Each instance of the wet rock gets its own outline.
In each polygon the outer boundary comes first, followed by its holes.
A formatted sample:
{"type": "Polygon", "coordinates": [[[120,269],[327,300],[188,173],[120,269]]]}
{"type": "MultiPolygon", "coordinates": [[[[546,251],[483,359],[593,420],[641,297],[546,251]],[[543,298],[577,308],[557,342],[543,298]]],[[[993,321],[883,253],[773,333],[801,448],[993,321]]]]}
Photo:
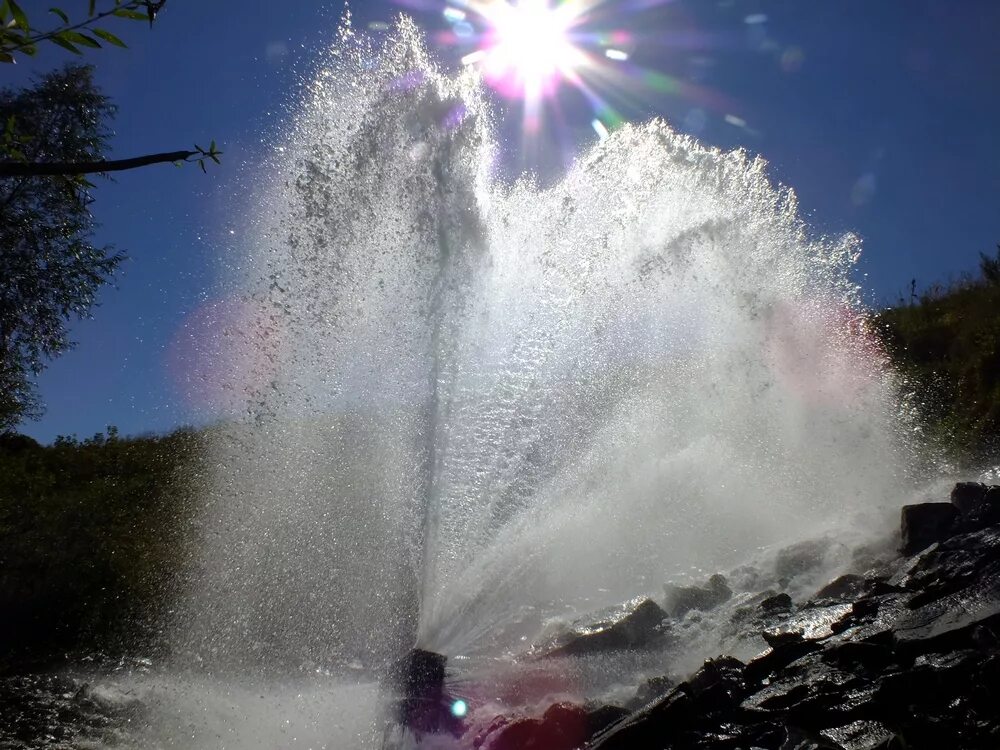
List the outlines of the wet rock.
{"type": "Polygon", "coordinates": [[[914,603],[912,607],[973,583],[973,577],[981,577],[984,569],[1000,560],[1000,529],[987,528],[981,530],[954,536],[920,555],[896,577],[891,582],[917,593],[919,601],[914,603]]]}
{"type": "Polygon", "coordinates": [[[748,684],[758,686],[789,665],[806,655],[819,650],[821,646],[813,641],[805,641],[800,638],[792,642],[773,647],[766,653],[749,662],[745,670],[745,677],[748,684]]]}
{"type": "Polygon", "coordinates": [[[814,600],[846,601],[857,598],[865,592],[867,582],[864,577],[854,574],[845,574],[823,587],[813,596],[814,600]]]}
{"type": "Polygon", "coordinates": [[[784,743],[780,746],[780,750],[845,750],[842,745],[828,737],[821,734],[814,734],[790,725],[786,730],[786,738],[784,743]]]}
{"type": "Polygon", "coordinates": [[[960,515],[959,523],[964,530],[974,530],[993,525],[1000,524],[1000,486],[989,486],[979,483],[958,483],[952,491],[951,496],[951,504],[956,508],[960,515]]]}
{"type": "Polygon", "coordinates": [[[714,574],[704,586],[678,586],[670,584],[665,586],[665,609],[673,618],[681,618],[691,610],[708,611],[729,600],[732,594],[725,577],[719,574],[714,574]]]}
{"type": "Polygon", "coordinates": [[[862,718],[863,710],[876,692],[876,683],[869,676],[826,663],[821,652],[808,655],[792,663],[767,685],[745,700],[742,707],[752,711],[760,711],[779,716],[793,724],[813,731],[844,724],[862,718]]]}
{"type": "Polygon", "coordinates": [[[677,688],[686,692],[692,697],[696,707],[702,715],[709,716],[723,712],[736,706],[743,698],[746,692],[744,675],[745,665],[740,660],[730,657],[722,657],[706,661],[702,667],[684,683],[677,688]]]}
{"type": "Polygon", "coordinates": [[[823,564],[832,544],[830,539],[819,539],[801,542],[782,549],[775,558],[774,566],[776,575],[779,579],[788,580],[800,575],[811,572],[823,564]]]}
{"type": "Polygon", "coordinates": [[[814,640],[826,638],[836,632],[837,624],[845,617],[851,614],[854,605],[846,603],[823,606],[813,606],[804,608],[783,619],[777,624],[762,633],[763,638],[772,646],[792,641],[792,636],[797,636],[807,640],[814,640]]]}
{"type": "Polygon", "coordinates": [[[542,717],[501,717],[473,739],[473,747],[479,750],[576,750],[588,737],[588,714],[583,708],[570,704],[558,703],[551,706],[542,717]]]}
{"type": "Polygon", "coordinates": [[[649,679],[639,688],[635,696],[628,704],[634,709],[640,708],[668,693],[672,689],[676,686],[676,682],[667,676],[658,676],[649,679]]]}
{"type": "Polygon", "coordinates": [[[782,612],[789,612],[792,608],[792,601],[790,596],[786,593],[779,593],[765,599],[760,603],[759,608],[766,614],[770,614],[782,612]]]}
{"type": "MultiPolygon", "coordinates": [[[[844,575],[819,589],[811,602],[798,607],[770,592],[753,597],[749,591],[726,623],[729,641],[751,649],[760,635],[772,648],[746,664],[723,658],[710,661],[674,689],[651,701],[595,737],[588,750],[663,750],[732,748],[774,750],[904,750],[951,748],[994,750],[1000,747],[1000,535],[1000,525],[973,526],[987,516],[986,499],[994,489],[976,485],[957,488],[954,502],[909,506],[903,512],[903,542],[917,552],[905,560],[897,558],[865,575],[844,575]]],[[[814,569],[828,552],[828,545],[820,541],[785,549],[780,572],[791,577],[814,569]]]]}
{"type": "Polygon", "coordinates": [[[983,500],[989,488],[985,484],[977,482],[962,482],[956,484],[950,495],[950,503],[963,515],[967,515],[979,507],[983,500]]]}
{"type": "Polygon", "coordinates": [[[591,737],[605,730],[614,724],[623,719],[631,713],[629,709],[623,707],[612,705],[605,705],[588,711],[587,716],[587,738],[591,737]]]}
{"type": "Polygon", "coordinates": [[[893,738],[894,734],[883,722],[860,720],[843,726],[824,730],[821,734],[846,750],[875,750],[882,747],[893,738]]]}
{"type": "Polygon", "coordinates": [[[135,699],[124,694],[106,695],[71,677],[48,674],[31,674],[0,678],[0,748],[12,750],[48,748],[104,747],[117,746],[117,733],[131,723],[139,723],[148,719],[143,706],[135,699]]]}
{"type": "Polygon", "coordinates": [[[934,543],[942,541],[951,535],[957,515],[956,507],[948,503],[923,503],[904,506],[901,513],[901,531],[902,541],[901,552],[905,555],[912,555],[925,549],[934,543]]]}
{"type": "Polygon", "coordinates": [[[596,736],[587,746],[589,750],[638,750],[642,748],[661,748],[667,745],[672,738],[689,727],[697,718],[693,711],[693,701],[687,693],[678,688],[667,695],[627,717],[596,736]]]}
{"type": "Polygon", "coordinates": [[[575,623],[569,632],[559,638],[554,646],[546,652],[547,656],[579,655],[619,650],[644,649],[662,645],[666,636],[664,622],[667,618],[667,613],[649,598],[636,598],[624,604],[599,613],[596,621],[583,624],[575,623]]]}
{"type": "Polygon", "coordinates": [[[763,631],[761,635],[764,640],[770,648],[775,649],[785,646],[803,642],[803,635],[801,631],[795,630],[776,630],[774,631],[763,631]]]}
{"type": "Polygon", "coordinates": [[[879,673],[894,663],[895,657],[892,649],[887,646],[875,643],[849,641],[834,645],[825,649],[821,657],[825,662],[853,672],[879,673]]]}

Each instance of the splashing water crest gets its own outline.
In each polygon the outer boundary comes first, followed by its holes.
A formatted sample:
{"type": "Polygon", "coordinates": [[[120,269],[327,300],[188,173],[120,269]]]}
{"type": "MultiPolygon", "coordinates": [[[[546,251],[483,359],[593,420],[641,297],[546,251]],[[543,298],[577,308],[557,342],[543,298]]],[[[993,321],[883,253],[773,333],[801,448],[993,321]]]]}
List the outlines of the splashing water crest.
{"type": "Polygon", "coordinates": [[[491,179],[496,150],[486,98],[472,73],[451,80],[430,63],[416,28],[405,19],[382,51],[346,29],[314,83],[261,191],[259,212],[249,224],[246,257],[231,261],[231,291],[252,314],[239,360],[253,369],[232,378],[246,394],[245,419],[217,431],[214,475],[194,582],[176,628],[178,642],[217,672],[318,669],[337,664],[377,665],[415,644],[450,655],[509,652],[525,645],[508,636],[511,618],[527,607],[590,607],[658,589],[666,578],[691,569],[735,564],[766,544],[793,539],[903,496],[911,458],[894,381],[865,325],[850,271],[858,253],[856,238],[812,239],[798,217],[792,192],[771,186],[762,160],[706,148],[660,121],[622,128],[583,155],[560,182],[543,190],[527,179],[506,186],[491,179]]]}

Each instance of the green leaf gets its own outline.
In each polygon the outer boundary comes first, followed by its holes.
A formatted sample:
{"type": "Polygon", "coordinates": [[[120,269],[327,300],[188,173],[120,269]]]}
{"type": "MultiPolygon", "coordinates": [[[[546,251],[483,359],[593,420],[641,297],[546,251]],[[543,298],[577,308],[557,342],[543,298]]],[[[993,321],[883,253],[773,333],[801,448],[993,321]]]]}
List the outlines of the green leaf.
{"type": "Polygon", "coordinates": [[[11,54],[4,52],[0,52],[0,63],[15,63],[15,59],[11,54]]]}
{"type": "Polygon", "coordinates": [[[14,0],[7,0],[7,3],[18,26],[26,33],[30,32],[30,25],[27,16],[14,0]]]}
{"type": "Polygon", "coordinates": [[[122,40],[110,32],[102,29],[94,28],[93,33],[100,38],[111,44],[125,49],[127,46],[122,40]]]}
{"type": "Polygon", "coordinates": [[[115,16],[128,19],[144,21],[147,20],[147,15],[131,9],[123,8],[118,8],[111,13],[115,16]]]}
{"type": "Polygon", "coordinates": [[[207,173],[207,169],[204,161],[203,159],[198,161],[198,163],[203,173],[207,173]]]}
{"type": "Polygon", "coordinates": [[[54,7],[49,9],[49,12],[56,15],[61,19],[64,24],[69,24],[69,18],[65,12],[58,8],[54,7]]]}
{"type": "Polygon", "coordinates": [[[9,7],[7,0],[0,0],[0,22],[4,22],[10,12],[9,7]]]}
{"type": "Polygon", "coordinates": [[[56,34],[50,37],[50,41],[67,50],[76,54],[82,54],[78,48],[70,42],[63,38],[63,34],[56,34]]]}
{"type": "Polygon", "coordinates": [[[89,16],[94,16],[96,9],[96,0],[89,0],[89,16]]]}
{"type": "Polygon", "coordinates": [[[100,48],[101,45],[93,38],[79,32],[73,31],[66,31],[61,34],[67,41],[84,46],[92,48],[100,48]]]}

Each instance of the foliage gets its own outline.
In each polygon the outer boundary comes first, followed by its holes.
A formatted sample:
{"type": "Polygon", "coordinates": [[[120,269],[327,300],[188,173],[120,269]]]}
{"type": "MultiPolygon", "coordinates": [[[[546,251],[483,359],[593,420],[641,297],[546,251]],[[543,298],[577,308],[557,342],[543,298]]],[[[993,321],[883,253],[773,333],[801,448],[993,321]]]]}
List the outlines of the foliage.
{"type": "MultiPolygon", "coordinates": [[[[111,279],[124,256],[91,244],[94,222],[88,208],[92,184],[85,176],[133,169],[153,164],[195,162],[204,172],[209,161],[219,164],[221,153],[213,140],[208,149],[181,150],[116,160],[105,159],[113,107],[95,86],[91,67],[71,66],[44,76],[32,89],[0,91],[0,434],[41,411],[33,380],[49,360],[69,348],[66,325],[74,317],[85,317],[95,303],[96,291],[111,279]]],[[[40,44],[48,42],[80,55],[85,48],[100,48],[103,43],[125,48],[123,41],[99,24],[112,20],[153,21],[167,0],[89,0],[87,15],[75,20],[57,6],[48,10],[55,23],[42,31],[16,0],[0,0],[0,62],[13,63],[19,55],[36,56],[40,44]]]]}
{"type": "Polygon", "coordinates": [[[111,32],[96,24],[118,19],[146,21],[152,24],[156,15],[165,4],[166,0],[117,0],[109,7],[99,8],[97,0],[89,0],[87,16],[79,20],[74,20],[63,10],[57,7],[50,8],[48,12],[56,21],[43,30],[36,27],[36,22],[22,8],[16,0],[0,0],[0,63],[14,63],[17,55],[35,56],[39,45],[46,42],[56,45],[76,54],[82,54],[82,48],[101,48],[101,42],[123,48],[127,45],[111,32]]]}
{"type": "Polygon", "coordinates": [[[999,251],[995,259],[982,254],[979,277],[959,280],[945,287],[936,285],[909,304],[901,304],[878,313],[876,320],[897,366],[911,382],[931,438],[957,456],[975,460],[995,456],[1000,444],[1000,255],[999,251]]]}
{"type": "Polygon", "coordinates": [[[82,441],[61,437],[52,446],[41,446],[29,438],[14,435],[0,436],[0,612],[0,638],[8,661],[76,648],[123,650],[129,647],[147,648],[155,639],[157,623],[182,569],[195,513],[194,488],[200,469],[202,435],[185,429],[167,436],[122,439],[112,427],[107,432],[82,441]]]}
{"type": "MultiPolygon", "coordinates": [[[[83,176],[0,178],[0,394],[0,432],[12,427],[24,417],[36,416],[39,406],[32,379],[43,370],[47,359],[61,354],[71,346],[66,323],[75,317],[85,317],[95,302],[97,290],[111,279],[124,256],[92,242],[94,221],[89,209],[89,184],[83,176]]],[[[0,90],[0,122],[6,123],[0,151],[31,160],[90,161],[102,158],[107,147],[108,123],[115,110],[94,85],[91,67],[72,65],[42,77],[34,87],[20,91],[0,90]]]]}

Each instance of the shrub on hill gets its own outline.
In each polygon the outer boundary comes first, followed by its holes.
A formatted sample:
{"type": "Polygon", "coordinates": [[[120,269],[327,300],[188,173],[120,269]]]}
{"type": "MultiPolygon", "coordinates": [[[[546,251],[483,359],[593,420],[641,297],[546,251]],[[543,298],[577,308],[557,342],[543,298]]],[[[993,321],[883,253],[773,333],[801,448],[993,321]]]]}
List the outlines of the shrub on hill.
{"type": "Polygon", "coordinates": [[[147,645],[154,637],[159,615],[183,568],[195,515],[195,488],[203,435],[184,429],[169,435],[122,439],[113,428],[83,441],[64,437],[45,447],[21,435],[0,436],[0,613],[0,637],[8,663],[79,648],[118,652],[132,645],[147,645]]]}
{"type": "Polygon", "coordinates": [[[954,456],[975,461],[995,457],[1000,446],[1000,251],[996,257],[981,255],[980,274],[974,278],[965,278],[945,286],[936,285],[908,304],[902,303],[877,313],[876,322],[894,362],[912,387],[930,438],[954,456]]]}

